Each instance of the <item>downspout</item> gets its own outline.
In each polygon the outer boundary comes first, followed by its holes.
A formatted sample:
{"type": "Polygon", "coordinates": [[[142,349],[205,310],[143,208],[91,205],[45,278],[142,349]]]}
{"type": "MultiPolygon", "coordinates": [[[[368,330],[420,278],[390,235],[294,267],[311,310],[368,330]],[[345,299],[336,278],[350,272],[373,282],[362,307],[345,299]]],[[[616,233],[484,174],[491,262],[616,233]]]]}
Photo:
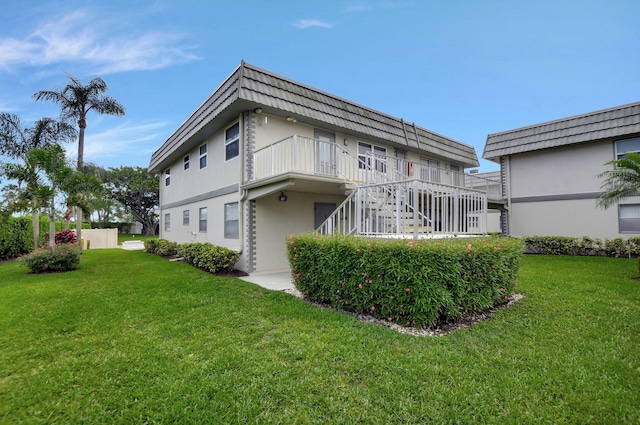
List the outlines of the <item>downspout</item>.
{"type": "Polygon", "coordinates": [[[507,201],[506,206],[506,214],[507,218],[506,229],[502,229],[507,236],[511,235],[511,219],[512,221],[511,212],[511,187],[510,180],[511,182],[510,163],[510,156],[504,156],[504,162],[501,166],[501,174],[502,172],[501,180],[504,180],[504,186],[505,196],[507,201]],[[502,170],[502,165],[504,165],[504,170],[502,170]]]}

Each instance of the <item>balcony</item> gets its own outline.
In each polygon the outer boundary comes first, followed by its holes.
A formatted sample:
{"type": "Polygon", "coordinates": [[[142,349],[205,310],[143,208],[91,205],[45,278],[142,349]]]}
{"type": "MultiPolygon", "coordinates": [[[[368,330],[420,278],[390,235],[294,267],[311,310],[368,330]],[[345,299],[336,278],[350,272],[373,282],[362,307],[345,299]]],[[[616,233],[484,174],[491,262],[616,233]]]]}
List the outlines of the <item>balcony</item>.
{"type": "Polygon", "coordinates": [[[337,144],[297,135],[294,135],[253,152],[253,171],[250,179],[251,183],[285,175],[294,174],[327,178],[358,185],[382,184],[401,181],[414,180],[456,188],[463,188],[486,193],[489,199],[501,200],[500,182],[460,172],[373,153],[355,156],[337,144]]]}

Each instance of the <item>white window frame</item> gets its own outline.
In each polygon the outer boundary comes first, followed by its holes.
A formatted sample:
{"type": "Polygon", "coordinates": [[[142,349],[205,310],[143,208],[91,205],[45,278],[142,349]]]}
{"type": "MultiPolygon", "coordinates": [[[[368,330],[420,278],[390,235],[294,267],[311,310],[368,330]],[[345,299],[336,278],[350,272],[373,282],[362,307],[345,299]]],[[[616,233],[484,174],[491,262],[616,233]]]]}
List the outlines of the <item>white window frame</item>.
{"type": "Polygon", "coordinates": [[[170,213],[165,213],[164,216],[164,230],[165,232],[169,232],[170,230],[170,221],[171,223],[170,217],[170,213]]]}
{"type": "Polygon", "coordinates": [[[183,210],[183,225],[188,226],[190,223],[190,210],[183,210]]]}
{"type": "Polygon", "coordinates": [[[166,170],[164,176],[165,186],[169,186],[170,184],[170,168],[166,170]]]}
{"type": "Polygon", "coordinates": [[[208,232],[207,231],[207,207],[201,207],[203,208],[199,208],[199,232],[204,233],[208,232]]]}
{"type": "Polygon", "coordinates": [[[239,150],[240,138],[240,129],[239,122],[237,122],[225,129],[225,142],[224,146],[225,152],[225,162],[232,160],[238,157],[240,149],[239,150]],[[228,157],[228,147],[233,144],[237,144],[237,152],[233,157],[228,157]],[[228,135],[229,130],[237,126],[238,127],[238,131],[237,135],[230,137],[228,135]]]}
{"type": "Polygon", "coordinates": [[[203,169],[207,167],[208,161],[207,159],[208,147],[206,143],[199,147],[199,163],[200,169],[203,169]],[[203,159],[204,161],[204,166],[203,163],[203,159]]]}
{"type": "Polygon", "coordinates": [[[625,154],[632,152],[640,154],[640,138],[631,138],[629,139],[624,139],[616,140],[614,144],[615,154],[615,159],[619,160],[619,159],[623,158],[625,154]],[[632,143],[638,145],[633,149],[625,148],[622,146],[624,144],[631,145],[632,143]]]}
{"type": "Polygon", "coordinates": [[[239,239],[239,202],[234,202],[232,203],[228,203],[224,205],[224,235],[225,239],[239,239]]]}
{"type": "Polygon", "coordinates": [[[640,204],[618,204],[618,223],[619,233],[626,234],[640,234],[640,204]],[[623,218],[623,214],[625,215],[623,218]]]}
{"type": "Polygon", "coordinates": [[[184,170],[188,170],[190,167],[190,157],[191,156],[187,155],[183,158],[183,164],[184,170]]]}

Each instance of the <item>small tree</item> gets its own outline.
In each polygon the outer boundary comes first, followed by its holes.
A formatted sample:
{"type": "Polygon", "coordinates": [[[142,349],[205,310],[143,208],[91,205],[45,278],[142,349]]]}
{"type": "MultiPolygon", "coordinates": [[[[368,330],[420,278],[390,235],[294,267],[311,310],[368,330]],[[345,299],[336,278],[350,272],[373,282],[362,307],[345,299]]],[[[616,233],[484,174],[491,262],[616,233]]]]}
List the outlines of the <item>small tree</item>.
{"type": "MultiPolygon", "coordinates": [[[[40,201],[47,201],[50,224],[49,235],[55,235],[55,221],[56,217],[55,198],[61,195],[66,198],[64,204],[73,204],[86,211],[88,207],[84,201],[87,198],[83,195],[90,191],[98,190],[101,182],[94,177],[85,175],[67,165],[64,151],[60,145],[53,145],[45,149],[37,148],[29,151],[26,155],[27,162],[33,164],[38,178],[35,185],[40,201]]],[[[55,248],[55,238],[50,236],[49,241],[50,248],[55,248]]]]}

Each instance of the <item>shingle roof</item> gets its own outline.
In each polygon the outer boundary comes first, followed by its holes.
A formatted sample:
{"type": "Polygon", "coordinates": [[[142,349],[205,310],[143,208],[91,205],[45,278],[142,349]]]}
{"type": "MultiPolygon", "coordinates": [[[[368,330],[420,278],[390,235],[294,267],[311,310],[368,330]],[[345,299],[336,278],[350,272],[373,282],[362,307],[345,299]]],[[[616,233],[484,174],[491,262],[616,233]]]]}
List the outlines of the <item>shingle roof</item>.
{"type": "Polygon", "coordinates": [[[159,171],[169,158],[175,154],[204,127],[208,125],[219,115],[230,111],[235,106],[246,108],[261,107],[279,111],[293,115],[301,122],[305,120],[349,133],[358,134],[371,139],[389,142],[404,147],[449,160],[467,167],[471,167],[479,165],[476,153],[473,147],[405,121],[318,90],[243,62],[223,83],[166,141],[152,156],[149,168],[153,171],[159,171]]]}
{"type": "Polygon", "coordinates": [[[503,156],[562,146],[627,136],[640,133],[640,102],[615,107],[561,119],[507,131],[488,135],[483,154],[483,158],[490,160],[495,160],[503,156]]]}

